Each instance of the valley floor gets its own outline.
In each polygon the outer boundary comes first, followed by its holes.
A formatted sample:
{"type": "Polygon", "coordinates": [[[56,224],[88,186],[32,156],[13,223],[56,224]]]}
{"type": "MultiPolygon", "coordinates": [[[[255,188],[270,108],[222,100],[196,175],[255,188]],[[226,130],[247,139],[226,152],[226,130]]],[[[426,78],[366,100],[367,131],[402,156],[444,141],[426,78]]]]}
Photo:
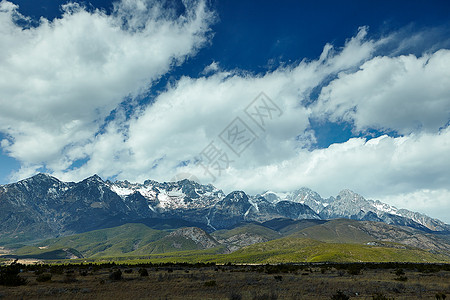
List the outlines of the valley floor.
{"type": "Polygon", "coordinates": [[[19,276],[27,280],[27,284],[14,287],[0,286],[0,299],[158,299],[330,299],[340,291],[352,299],[444,299],[444,295],[450,296],[450,270],[448,265],[426,265],[422,267],[413,266],[404,268],[392,268],[357,265],[319,265],[297,266],[283,265],[279,266],[259,265],[166,265],[128,266],[102,265],[72,265],[40,267],[33,270],[33,265],[23,269],[19,276]],[[148,272],[148,276],[140,276],[144,268],[148,272]],[[121,278],[113,278],[113,271],[116,275],[121,272],[121,278]],[[373,298],[377,293],[388,298],[373,298]],[[50,281],[38,282],[47,279],[51,276],[50,281]]]}

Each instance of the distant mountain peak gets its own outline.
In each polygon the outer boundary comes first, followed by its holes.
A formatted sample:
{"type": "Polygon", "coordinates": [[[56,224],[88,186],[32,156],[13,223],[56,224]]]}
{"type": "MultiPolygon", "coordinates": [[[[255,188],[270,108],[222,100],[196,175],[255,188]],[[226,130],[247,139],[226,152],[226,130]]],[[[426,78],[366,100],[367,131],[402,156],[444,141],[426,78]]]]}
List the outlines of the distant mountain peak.
{"type": "Polygon", "coordinates": [[[362,197],[361,195],[349,189],[344,189],[339,192],[338,197],[350,197],[348,196],[355,197],[362,197]]]}
{"type": "Polygon", "coordinates": [[[239,201],[244,198],[245,199],[249,199],[244,191],[234,191],[230,193],[225,198],[235,202],[238,201],[239,201]]]}
{"type": "Polygon", "coordinates": [[[85,179],[87,181],[98,181],[104,183],[103,179],[98,175],[96,174],[93,175],[85,179]]]}
{"type": "Polygon", "coordinates": [[[37,180],[41,181],[46,180],[56,181],[60,181],[59,179],[48,174],[44,173],[39,173],[29,178],[22,180],[37,180]]]}

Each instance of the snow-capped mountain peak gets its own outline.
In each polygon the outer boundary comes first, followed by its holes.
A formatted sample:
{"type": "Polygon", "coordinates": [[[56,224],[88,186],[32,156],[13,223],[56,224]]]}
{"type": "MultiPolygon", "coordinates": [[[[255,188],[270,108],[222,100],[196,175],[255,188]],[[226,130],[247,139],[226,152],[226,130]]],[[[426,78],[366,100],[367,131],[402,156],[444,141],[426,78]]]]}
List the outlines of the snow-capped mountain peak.
{"type": "Polygon", "coordinates": [[[225,197],[224,193],[220,190],[211,185],[201,185],[193,181],[185,179],[177,182],[168,182],[160,183],[150,180],[145,181],[144,184],[132,183],[125,181],[108,182],[109,188],[125,200],[129,196],[137,192],[146,199],[154,210],[187,209],[207,208],[216,203],[225,197]]]}
{"type": "Polygon", "coordinates": [[[193,181],[185,180],[174,182],[159,182],[148,180],[143,183],[131,183],[127,181],[104,181],[98,176],[93,176],[77,183],[61,181],[45,174],[40,174],[19,182],[0,186],[0,202],[3,208],[0,212],[0,231],[5,235],[15,236],[15,232],[23,232],[31,236],[40,236],[51,237],[78,232],[82,232],[108,226],[141,220],[158,219],[182,220],[198,227],[219,229],[228,228],[242,222],[251,221],[264,222],[278,218],[301,219],[329,219],[340,218],[384,222],[389,224],[408,226],[423,230],[450,231],[450,226],[440,221],[419,213],[397,208],[379,201],[367,200],[360,195],[349,190],[342,190],[337,197],[324,199],[317,193],[305,187],[292,192],[267,191],[257,195],[248,195],[243,191],[235,191],[226,195],[220,190],[211,185],[202,185],[193,181]]]}

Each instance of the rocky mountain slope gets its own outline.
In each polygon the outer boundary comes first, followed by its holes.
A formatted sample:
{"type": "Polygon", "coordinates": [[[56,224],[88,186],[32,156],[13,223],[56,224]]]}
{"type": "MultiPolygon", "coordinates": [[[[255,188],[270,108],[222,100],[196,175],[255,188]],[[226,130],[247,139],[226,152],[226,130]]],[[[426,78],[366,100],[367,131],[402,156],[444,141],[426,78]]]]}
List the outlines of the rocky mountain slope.
{"type": "Polygon", "coordinates": [[[332,197],[325,199],[321,198],[319,194],[307,188],[303,188],[296,191],[288,193],[265,192],[262,196],[274,202],[285,201],[290,201],[307,205],[313,209],[322,219],[329,219],[344,218],[360,220],[384,222],[388,224],[396,225],[407,226],[423,230],[440,231],[448,231],[450,228],[448,224],[420,213],[394,207],[376,200],[368,200],[360,195],[349,190],[342,190],[336,198],[332,197]]]}
{"type": "Polygon", "coordinates": [[[301,237],[310,238],[324,242],[345,243],[362,243],[371,245],[380,245],[389,246],[389,243],[394,243],[404,245],[403,249],[408,246],[412,247],[440,252],[445,252],[450,253],[450,244],[440,237],[433,234],[427,233],[420,230],[405,226],[398,226],[386,224],[381,222],[365,221],[360,221],[345,219],[332,220],[320,225],[308,227],[294,234],[301,237]]]}

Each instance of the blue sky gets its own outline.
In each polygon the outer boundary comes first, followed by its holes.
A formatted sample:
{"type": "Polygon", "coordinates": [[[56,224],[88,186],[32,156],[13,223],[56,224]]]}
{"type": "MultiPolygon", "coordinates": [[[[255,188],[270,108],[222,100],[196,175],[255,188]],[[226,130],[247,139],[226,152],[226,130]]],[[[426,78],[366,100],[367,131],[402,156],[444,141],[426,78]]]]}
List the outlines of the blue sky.
{"type": "Polygon", "coordinates": [[[450,159],[448,154],[450,149],[450,22],[448,1],[215,1],[87,1],[69,4],[65,1],[4,1],[0,1],[0,146],[0,184],[16,181],[42,171],[66,180],[77,181],[96,173],[104,178],[137,181],[148,179],[169,180],[179,173],[193,174],[203,183],[211,183],[227,191],[242,189],[254,194],[267,190],[285,191],[307,186],[327,197],[347,187],[369,198],[378,199],[397,206],[421,211],[450,222],[450,159]],[[246,136],[230,141],[232,130],[244,125],[249,129],[246,136]],[[254,108],[268,116],[271,107],[274,114],[266,118],[262,127],[254,108]],[[233,151],[231,143],[239,143],[241,151],[233,151]],[[261,92],[270,100],[258,98],[261,92]]]}

